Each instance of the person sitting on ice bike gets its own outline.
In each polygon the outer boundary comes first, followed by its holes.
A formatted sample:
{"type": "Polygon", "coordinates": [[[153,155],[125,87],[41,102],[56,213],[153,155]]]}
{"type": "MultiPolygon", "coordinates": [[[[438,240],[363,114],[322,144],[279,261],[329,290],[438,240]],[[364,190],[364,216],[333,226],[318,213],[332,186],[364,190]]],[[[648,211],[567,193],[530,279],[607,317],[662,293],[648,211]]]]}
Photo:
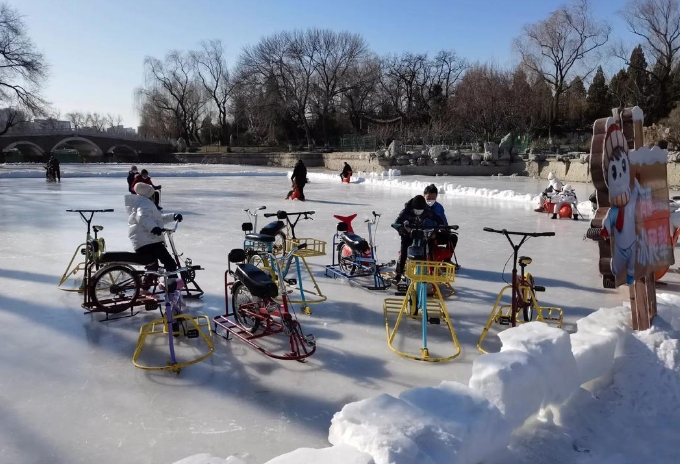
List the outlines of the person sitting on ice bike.
{"type": "MultiPolygon", "coordinates": [[[[128,215],[128,223],[129,229],[128,234],[135,252],[149,257],[149,262],[161,262],[166,271],[173,271],[177,269],[177,264],[167,249],[162,235],[164,224],[174,220],[181,222],[183,218],[181,214],[161,213],[152,200],[155,191],[153,187],[140,181],[134,187],[135,194],[125,195],[125,204],[128,215]]],[[[154,279],[152,275],[147,277],[141,286],[144,291],[148,291],[154,279]]]]}
{"type": "Polygon", "coordinates": [[[424,196],[418,195],[407,202],[397,218],[392,225],[398,232],[401,238],[401,243],[399,259],[396,268],[395,283],[399,283],[403,276],[408,253],[408,249],[412,243],[411,233],[412,227],[433,227],[437,225],[444,225],[441,218],[435,214],[428,204],[424,196]]]}
{"type": "Polygon", "coordinates": [[[561,181],[555,176],[553,172],[549,172],[548,177],[549,182],[549,186],[543,191],[539,198],[539,207],[533,211],[540,212],[545,212],[543,205],[545,200],[549,198],[554,194],[562,191],[563,185],[561,181]]]}
{"type": "MultiPolygon", "coordinates": [[[[438,189],[435,184],[431,184],[425,187],[423,194],[426,200],[427,205],[431,208],[433,213],[440,219],[442,225],[448,226],[448,220],[447,220],[444,208],[437,200],[438,194],[438,189]]],[[[451,262],[451,258],[458,241],[458,235],[452,232],[450,233],[443,232],[436,237],[437,243],[443,245],[446,241],[446,248],[442,252],[441,260],[447,262],[451,262]]],[[[439,260],[437,256],[434,260],[439,260]]]]}

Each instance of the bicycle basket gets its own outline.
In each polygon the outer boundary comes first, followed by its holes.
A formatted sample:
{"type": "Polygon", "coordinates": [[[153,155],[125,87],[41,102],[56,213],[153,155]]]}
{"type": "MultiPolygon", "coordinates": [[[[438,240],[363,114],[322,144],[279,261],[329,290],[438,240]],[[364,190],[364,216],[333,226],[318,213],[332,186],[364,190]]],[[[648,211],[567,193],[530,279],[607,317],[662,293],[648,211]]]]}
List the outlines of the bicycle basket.
{"type": "Polygon", "coordinates": [[[452,283],[455,279],[455,267],[453,264],[442,262],[415,260],[411,260],[406,262],[406,276],[414,282],[441,283],[452,283]]]}
{"type": "Polygon", "coordinates": [[[312,238],[297,238],[295,239],[287,239],[287,249],[291,249],[303,243],[307,245],[306,248],[297,251],[293,254],[300,257],[307,257],[322,256],[326,255],[326,242],[312,238]]]}

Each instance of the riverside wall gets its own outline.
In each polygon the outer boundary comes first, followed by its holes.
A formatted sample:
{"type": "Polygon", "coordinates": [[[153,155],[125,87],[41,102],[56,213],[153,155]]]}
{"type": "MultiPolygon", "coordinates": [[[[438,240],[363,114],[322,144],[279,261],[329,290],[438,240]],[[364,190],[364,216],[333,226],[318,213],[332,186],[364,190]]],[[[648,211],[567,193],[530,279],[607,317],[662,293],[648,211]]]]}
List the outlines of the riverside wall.
{"type": "MultiPolygon", "coordinates": [[[[292,168],[298,159],[302,159],[308,168],[323,168],[340,173],[345,161],[349,163],[355,172],[381,172],[396,168],[404,175],[465,176],[520,175],[546,179],[549,172],[553,172],[562,182],[590,182],[589,164],[574,160],[570,162],[551,160],[537,162],[533,161],[522,161],[514,162],[507,166],[451,165],[409,166],[392,166],[386,159],[378,159],[374,154],[367,152],[337,152],[333,153],[274,153],[240,154],[236,153],[222,154],[179,153],[174,155],[178,162],[230,164],[292,168]]],[[[675,188],[680,187],[680,163],[668,163],[668,185],[675,188]]]]}

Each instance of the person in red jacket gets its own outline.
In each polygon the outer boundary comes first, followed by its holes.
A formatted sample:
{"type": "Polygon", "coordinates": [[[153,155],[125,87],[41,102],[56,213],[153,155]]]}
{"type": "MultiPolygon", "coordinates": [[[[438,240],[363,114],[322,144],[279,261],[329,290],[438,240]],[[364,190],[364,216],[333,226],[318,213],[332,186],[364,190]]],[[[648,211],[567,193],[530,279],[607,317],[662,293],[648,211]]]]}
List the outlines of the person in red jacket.
{"type": "Polygon", "coordinates": [[[140,173],[135,176],[130,189],[134,191],[134,188],[137,183],[144,183],[149,185],[154,188],[155,191],[153,197],[153,201],[160,211],[162,209],[159,205],[160,199],[160,195],[159,190],[163,187],[160,185],[154,185],[146,169],[142,169],[140,173]]]}

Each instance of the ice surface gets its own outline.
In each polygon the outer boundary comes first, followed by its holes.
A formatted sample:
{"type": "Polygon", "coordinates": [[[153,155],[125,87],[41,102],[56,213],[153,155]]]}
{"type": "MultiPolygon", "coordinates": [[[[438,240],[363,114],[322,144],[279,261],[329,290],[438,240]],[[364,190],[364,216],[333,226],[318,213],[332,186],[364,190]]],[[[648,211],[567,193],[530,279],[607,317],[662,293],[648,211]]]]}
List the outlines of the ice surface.
{"type": "Polygon", "coordinates": [[[317,464],[321,463],[326,464],[375,464],[375,462],[369,454],[362,452],[351,446],[343,444],[321,449],[302,448],[270,460],[266,464],[317,464]]]}
{"type": "MultiPolygon", "coordinates": [[[[394,292],[372,293],[322,275],[331,255],[308,260],[328,301],[314,306],[313,316],[297,314],[304,330],[317,336],[318,351],[306,364],[270,360],[239,341],[217,339],[214,356],[177,374],[142,372],[130,363],[141,325],[158,316],[158,312],[143,312],[132,318],[101,324],[99,315],[82,315],[80,294],[57,291],[56,285],[78,245],[83,241],[85,228],[77,214],[64,211],[69,208],[114,208],[116,212],[96,214],[94,223],[103,226],[108,251],[130,251],[123,201],[128,165],[63,165],[62,184],[45,184],[43,167],[0,165],[0,286],[0,322],[4,330],[0,382],[3,408],[0,417],[0,461],[16,463],[130,462],[167,464],[197,453],[235,457],[249,464],[260,464],[301,447],[326,448],[331,417],[349,403],[384,393],[395,396],[413,387],[439,385],[443,379],[467,383],[478,352],[475,345],[509,268],[502,270],[511,250],[504,237],[481,232],[484,226],[531,231],[556,231],[556,237],[529,239],[520,252],[535,259],[530,268],[538,284],[548,287],[539,297],[542,304],[564,308],[566,329],[573,331],[577,320],[601,307],[619,306],[628,295],[599,288],[596,243],[581,240],[589,224],[584,221],[550,220],[548,215],[533,213],[533,202],[507,201],[500,197],[439,195],[451,223],[461,224],[457,257],[462,267],[455,279],[456,295],[447,302],[464,353],[452,363],[418,363],[398,357],[387,348],[381,302],[394,292]]],[[[175,237],[180,252],[205,268],[195,278],[207,294],[199,301],[189,301],[188,313],[214,316],[225,312],[224,277],[227,251],[241,245],[244,208],[266,205],[269,212],[315,210],[314,220],[299,223],[298,233],[330,241],[335,229],[334,214],[360,213],[354,224],[357,234],[367,234],[362,220],[374,210],[384,214],[377,236],[379,260],[395,259],[400,241],[389,225],[409,198],[430,182],[456,184],[473,192],[507,191],[533,198],[545,188],[544,182],[523,178],[440,178],[408,176],[418,187],[390,188],[378,183],[341,184],[336,174],[331,180],[314,180],[306,187],[307,203],[284,201],[289,185],[285,169],[199,165],[147,166],[155,183],[163,185],[162,204],[167,212],[180,212],[185,216],[175,237]]],[[[432,354],[448,348],[444,326],[430,326],[428,335],[432,354]]],[[[406,321],[401,329],[417,344],[421,325],[406,321]]],[[[487,338],[489,350],[500,349],[496,326],[487,338]]],[[[575,185],[579,198],[588,198],[590,186],[575,185]]]]}

